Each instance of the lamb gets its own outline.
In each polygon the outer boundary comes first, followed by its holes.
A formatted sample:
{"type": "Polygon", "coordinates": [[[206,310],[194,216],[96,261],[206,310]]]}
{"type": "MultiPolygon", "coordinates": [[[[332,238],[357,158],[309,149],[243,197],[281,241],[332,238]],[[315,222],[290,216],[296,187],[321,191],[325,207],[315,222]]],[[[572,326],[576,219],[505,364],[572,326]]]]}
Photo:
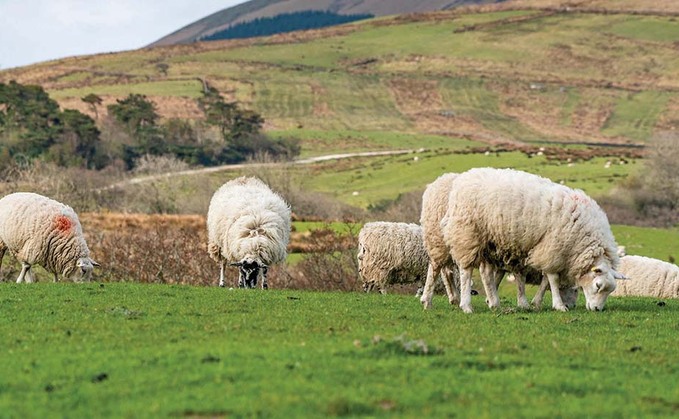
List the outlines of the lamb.
{"type": "Polygon", "coordinates": [[[415,224],[396,222],[370,222],[363,226],[358,237],[358,252],[357,257],[359,274],[363,281],[363,290],[370,293],[376,286],[382,294],[386,293],[386,286],[396,284],[407,284],[417,282],[423,282],[426,276],[429,259],[423,244],[421,227],[415,224]]]}
{"type": "MultiPolygon", "coordinates": [[[[553,309],[568,311],[558,291],[560,287],[577,286],[584,290],[588,310],[603,310],[608,295],[616,288],[616,280],[626,278],[615,270],[618,265],[617,246],[605,214],[595,201],[579,190],[575,190],[529,173],[508,169],[476,168],[461,174],[454,180],[450,193],[447,213],[441,223],[444,239],[452,257],[460,268],[461,309],[471,314],[471,274],[474,268],[486,262],[487,254],[511,255],[512,260],[546,275],[553,295],[553,309]]],[[[492,279],[482,273],[482,281],[490,292],[489,301],[498,301],[496,288],[487,285],[492,279]]]]}
{"type": "Polygon", "coordinates": [[[612,295],[616,296],[637,296],[661,298],[679,298],[679,267],[674,264],[651,258],[642,256],[629,255],[621,258],[619,271],[631,280],[622,282],[612,295]]]}
{"type": "Polygon", "coordinates": [[[220,264],[220,274],[219,287],[225,287],[225,269],[227,263],[239,268],[238,288],[255,288],[261,279],[262,289],[267,289],[267,270],[270,265],[282,262],[286,259],[291,226],[291,210],[287,203],[258,178],[252,177],[239,177],[224,184],[216,191],[211,200],[207,216],[208,244],[208,255],[220,264]]]}
{"type": "Polygon", "coordinates": [[[72,208],[55,200],[35,193],[20,192],[7,195],[0,200],[0,266],[5,253],[8,249],[21,264],[22,268],[16,282],[21,283],[25,281],[31,284],[35,279],[31,266],[37,264],[54,274],[54,282],[58,281],[59,274],[74,281],[90,281],[94,266],[101,266],[91,258],[77,214],[72,208]]]}

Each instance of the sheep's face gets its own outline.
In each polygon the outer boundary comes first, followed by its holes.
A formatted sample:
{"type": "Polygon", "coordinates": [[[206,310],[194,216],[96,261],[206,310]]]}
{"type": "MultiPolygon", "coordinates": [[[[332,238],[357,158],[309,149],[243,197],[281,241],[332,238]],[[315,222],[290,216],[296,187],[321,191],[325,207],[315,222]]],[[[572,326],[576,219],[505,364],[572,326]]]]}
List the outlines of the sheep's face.
{"type": "Polygon", "coordinates": [[[255,288],[257,285],[260,279],[262,283],[262,288],[268,288],[266,277],[268,267],[265,265],[255,260],[249,258],[232,264],[233,266],[237,266],[239,269],[239,288],[255,288]]]}
{"type": "Polygon", "coordinates": [[[599,263],[592,267],[590,271],[579,279],[578,284],[582,287],[586,300],[587,309],[593,311],[603,311],[607,297],[615,290],[617,283],[617,279],[625,279],[625,277],[611,268],[606,263],[599,263]]]}
{"type": "Polygon", "coordinates": [[[74,282],[86,282],[91,280],[93,270],[96,265],[96,267],[100,266],[99,263],[88,257],[84,258],[79,258],[76,263],[76,269],[71,271],[67,276],[74,282]]]}

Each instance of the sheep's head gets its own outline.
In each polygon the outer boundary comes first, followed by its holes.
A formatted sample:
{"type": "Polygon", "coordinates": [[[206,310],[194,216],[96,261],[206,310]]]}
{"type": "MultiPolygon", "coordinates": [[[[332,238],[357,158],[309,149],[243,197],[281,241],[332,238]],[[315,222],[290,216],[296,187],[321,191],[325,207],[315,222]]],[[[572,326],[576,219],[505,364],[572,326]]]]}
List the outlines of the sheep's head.
{"type": "Polygon", "coordinates": [[[585,295],[586,301],[587,309],[593,311],[603,311],[607,297],[615,290],[618,279],[628,279],[610,267],[609,263],[601,261],[593,265],[590,271],[580,277],[577,284],[582,288],[585,295]]]}
{"type": "Polygon", "coordinates": [[[232,266],[237,266],[239,269],[239,281],[238,283],[240,288],[256,288],[259,279],[261,278],[263,288],[268,288],[266,277],[268,269],[268,266],[259,261],[250,258],[246,258],[238,262],[231,263],[232,266]]]}
{"type": "Polygon", "coordinates": [[[70,269],[65,272],[64,271],[64,275],[74,282],[83,282],[90,281],[94,267],[98,267],[101,265],[89,257],[81,257],[76,262],[75,269],[70,269]]]}

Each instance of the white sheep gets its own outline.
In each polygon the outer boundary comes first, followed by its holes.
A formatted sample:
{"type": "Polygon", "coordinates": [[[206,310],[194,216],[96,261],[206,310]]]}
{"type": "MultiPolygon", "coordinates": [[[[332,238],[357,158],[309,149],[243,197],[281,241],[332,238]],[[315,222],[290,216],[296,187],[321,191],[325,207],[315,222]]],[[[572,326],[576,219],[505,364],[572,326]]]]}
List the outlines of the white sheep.
{"type": "Polygon", "coordinates": [[[21,192],[10,194],[0,199],[0,266],[6,250],[10,251],[23,266],[16,282],[25,282],[32,283],[35,279],[30,266],[39,264],[54,275],[54,282],[58,281],[59,274],[74,281],[89,281],[94,267],[100,265],[90,258],[89,250],[83,235],[82,228],[77,215],[72,208],[59,202],[38,194],[21,192]]]}
{"type": "MultiPolygon", "coordinates": [[[[440,176],[425,189],[422,200],[422,209],[420,221],[423,229],[423,240],[430,259],[429,268],[427,274],[427,279],[436,277],[441,273],[445,284],[451,282],[450,277],[455,286],[450,286],[451,291],[448,293],[450,304],[459,304],[459,271],[450,254],[450,250],[444,239],[441,226],[441,222],[447,212],[449,195],[454,181],[459,174],[453,173],[447,173],[440,176]]],[[[499,269],[489,263],[482,264],[479,268],[485,276],[494,278],[493,283],[496,289],[504,275],[507,261],[502,260],[499,269]]],[[[525,283],[518,267],[514,267],[516,271],[518,294],[517,298],[519,306],[527,308],[528,304],[525,295],[525,283]]],[[[432,290],[428,290],[425,285],[421,300],[427,309],[431,306],[432,290]]]]}
{"type": "Polygon", "coordinates": [[[377,287],[381,293],[385,293],[388,285],[398,284],[423,283],[426,276],[429,259],[423,244],[422,235],[422,229],[419,225],[399,222],[370,222],[363,226],[358,237],[358,250],[357,257],[359,274],[363,282],[364,291],[369,292],[377,287]]]}
{"type": "Polygon", "coordinates": [[[211,200],[207,214],[208,248],[209,255],[220,264],[220,274],[219,287],[225,287],[225,268],[227,263],[239,268],[238,287],[255,288],[260,278],[263,290],[268,288],[266,273],[269,265],[282,262],[286,259],[291,225],[291,209],[280,196],[274,192],[262,181],[253,177],[239,177],[224,184],[216,191],[211,200]]]}
{"type": "Polygon", "coordinates": [[[642,256],[629,255],[621,258],[619,271],[631,280],[621,282],[612,295],[617,296],[637,296],[661,298],[679,298],[679,266],[656,259],[642,256]]]}
{"type": "Polygon", "coordinates": [[[422,207],[420,221],[424,244],[429,260],[425,285],[422,295],[427,295],[431,306],[433,291],[434,280],[440,273],[448,296],[450,304],[458,304],[460,300],[459,291],[459,272],[456,264],[452,259],[448,248],[444,241],[440,224],[447,211],[449,191],[454,180],[458,175],[455,173],[447,173],[440,176],[427,186],[422,197],[422,207]],[[429,290],[426,284],[430,284],[429,290]]]}
{"type": "MultiPolygon", "coordinates": [[[[616,288],[616,280],[625,278],[616,271],[619,261],[616,244],[606,216],[597,203],[580,190],[575,190],[529,173],[508,169],[476,168],[459,175],[454,181],[450,192],[448,210],[442,224],[444,239],[460,269],[461,308],[468,313],[472,312],[470,292],[471,286],[471,274],[474,268],[486,262],[488,254],[511,255],[511,259],[528,268],[534,269],[546,275],[552,292],[553,309],[567,311],[558,291],[560,287],[577,286],[583,288],[588,310],[602,310],[608,295],[616,288]]],[[[499,301],[496,289],[489,285],[488,303],[499,301]]],[[[484,285],[494,279],[485,277],[481,272],[484,285]]]]}

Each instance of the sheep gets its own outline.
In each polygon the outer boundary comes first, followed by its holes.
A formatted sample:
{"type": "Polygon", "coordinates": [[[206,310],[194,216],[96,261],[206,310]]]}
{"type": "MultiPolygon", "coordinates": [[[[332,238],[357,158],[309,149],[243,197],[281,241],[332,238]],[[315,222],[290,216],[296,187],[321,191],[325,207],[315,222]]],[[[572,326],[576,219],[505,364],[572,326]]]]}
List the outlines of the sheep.
{"type": "MultiPolygon", "coordinates": [[[[441,271],[444,279],[444,284],[451,282],[448,278],[452,276],[455,287],[450,286],[451,292],[448,292],[449,302],[454,305],[459,303],[459,269],[451,257],[449,249],[444,240],[441,226],[441,222],[447,212],[449,195],[452,185],[458,174],[454,173],[447,173],[440,176],[425,189],[422,200],[422,208],[420,222],[423,229],[423,240],[430,260],[427,275],[427,281],[436,277],[441,271]]],[[[486,275],[494,278],[495,288],[504,276],[504,271],[496,269],[492,264],[481,264],[480,269],[486,275]]],[[[520,306],[527,308],[528,304],[525,298],[525,287],[519,276],[517,283],[519,297],[518,301],[520,306]]],[[[430,308],[433,291],[425,286],[420,299],[426,308],[430,308]]]]}
{"type": "MultiPolygon", "coordinates": [[[[616,279],[626,278],[615,270],[619,263],[616,243],[606,216],[597,203],[581,191],[572,189],[536,175],[510,169],[476,168],[458,175],[450,191],[447,214],[441,222],[444,240],[460,270],[461,309],[471,314],[471,274],[474,268],[486,262],[485,254],[509,255],[523,266],[546,274],[552,292],[553,308],[562,311],[568,311],[558,291],[559,287],[576,286],[583,288],[588,310],[603,310],[608,295],[616,288],[616,279]]],[[[482,280],[491,294],[488,298],[491,308],[499,301],[496,288],[487,284],[493,280],[482,273],[482,280]]]]}
{"type": "Polygon", "coordinates": [[[458,304],[460,300],[459,291],[459,272],[457,266],[450,256],[449,250],[444,242],[440,224],[447,210],[448,197],[451,186],[457,175],[456,173],[447,173],[440,176],[427,186],[422,197],[422,207],[420,221],[424,246],[429,260],[425,285],[421,298],[427,298],[430,307],[433,293],[434,279],[441,273],[450,304],[458,304]],[[458,284],[453,286],[450,282],[458,284]],[[431,284],[429,289],[426,284],[431,284]]]}
{"type": "Polygon", "coordinates": [[[282,262],[286,259],[291,226],[291,211],[289,205],[257,177],[239,177],[224,184],[215,192],[210,202],[207,217],[208,243],[207,247],[209,256],[220,264],[220,272],[219,287],[225,287],[225,269],[227,263],[239,268],[238,288],[255,288],[261,278],[262,289],[267,289],[267,270],[270,265],[282,262]]]}
{"type": "Polygon", "coordinates": [[[422,229],[419,225],[399,222],[370,222],[363,226],[358,237],[358,250],[357,257],[359,274],[363,281],[363,290],[370,293],[376,286],[382,294],[386,293],[386,286],[394,284],[405,284],[419,282],[423,282],[426,276],[429,259],[423,244],[422,235],[422,229]]]}
{"type": "Polygon", "coordinates": [[[661,298],[679,298],[679,268],[677,265],[648,257],[632,255],[628,255],[621,258],[619,271],[631,280],[620,283],[618,288],[613,293],[614,296],[639,296],[661,298]]]}
{"type": "Polygon", "coordinates": [[[22,268],[16,282],[34,283],[35,279],[31,266],[37,264],[54,274],[54,282],[58,281],[59,274],[74,281],[90,281],[94,266],[101,266],[91,258],[77,214],[72,208],[53,199],[35,193],[20,192],[7,195],[0,199],[0,268],[5,251],[9,250],[21,264],[22,268]]]}

